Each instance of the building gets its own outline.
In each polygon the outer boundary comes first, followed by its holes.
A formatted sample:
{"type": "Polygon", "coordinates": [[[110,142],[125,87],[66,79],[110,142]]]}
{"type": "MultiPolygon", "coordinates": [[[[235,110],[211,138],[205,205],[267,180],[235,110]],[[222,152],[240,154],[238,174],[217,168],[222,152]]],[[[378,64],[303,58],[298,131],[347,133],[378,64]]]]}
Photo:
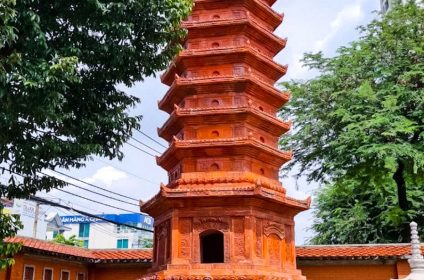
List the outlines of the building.
{"type": "MultiPolygon", "coordinates": [[[[8,240],[8,242],[19,242],[23,244],[21,252],[15,256],[15,264],[7,269],[0,272],[0,280],[51,280],[55,279],[66,280],[74,279],[81,280],[137,280],[144,277],[152,266],[152,249],[122,250],[112,250],[108,249],[94,250],[55,244],[50,242],[24,237],[16,237],[8,240]]],[[[407,244],[388,244],[384,245],[358,245],[336,246],[302,246],[296,248],[298,266],[304,276],[309,280],[332,280],[336,279],[349,280],[386,280],[406,277],[410,272],[407,259],[411,251],[411,246],[407,244]]],[[[251,280],[259,278],[243,278],[239,275],[231,275],[228,279],[240,279],[251,280]]],[[[213,278],[207,274],[196,279],[224,279],[222,278],[213,278]]],[[[188,280],[189,278],[176,275],[174,279],[188,280]]]]}
{"type": "Polygon", "coordinates": [[[17,234],[21,236],[33,237],[41,239],[45,239],[46,237],[47,227],[49,222],[46,219],[46,207],[29,200],[17,199],[13,200],[9,200],[1,199],[0,203],[4,204],[4,211],[5,213],[19,216],[21,222],[23,226],[23,228],[19,230],[17,234]]]}
{"type": "MultiPolygon", "coordinates": [[[[68,238],[73,235],[82,241],[85,248],[96,249],[107,249],[114,248],[123,249],[144,248],[152,246],[153,235],[151,231],[153,230],[153,219],[147,215],[135,214],[106,214],[98,215],[99,217],[119,223],[137,227],[145,229],[145,231],[132,228],[126,226],[118,225],[99,219],[82,216],[60,216],[62,224],[71,230],[63,232],[64,236],[68,238]]],[[[51,240],[60,232],[56,230],[47,232],[47,239],[51,240]]]]}
{"type": "Polygon", "coordinates": [[[154,260],[151,271],[143,279],[197,278],[202,279],[231,279],[235,275],[240,279],[304,279],[296,265],[294,238],[294,216],[309,207],[310,200],[298,200],[288,197],[278,177],[280,166],[291,159],[291,153],[277,149],[279,137],[290,129],[290,123],[277,118],[276,113],[289,99],[289,94],[275,89],[274,84],[287,72],[287,67],[274,62],[273,57],[285,47],[287,41],[276,36],[273,32],[283,20],[283,15],[275,12],[271,7],[276,0],[196,0],[190,17],[182,24],[188,31],[185,47],[161,78],[170,88],[158,105],[160,109],[171,115],[159,131],[159,135],[170,143],[169,147],[156,162],[168,172],[169,182],[162,186],[159,193],[141,206],[141,210],[155,218],[154,260]]]}

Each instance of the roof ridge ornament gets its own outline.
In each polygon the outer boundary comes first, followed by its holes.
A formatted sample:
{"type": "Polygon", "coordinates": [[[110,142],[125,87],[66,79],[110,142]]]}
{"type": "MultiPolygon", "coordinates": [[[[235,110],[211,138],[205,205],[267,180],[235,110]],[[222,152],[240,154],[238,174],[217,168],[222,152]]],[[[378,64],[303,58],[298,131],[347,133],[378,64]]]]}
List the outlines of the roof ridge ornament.
{"type": "Polygon", "coordinates": [[[412,247],[411,253],[412,253],[409,259],[408,260],[411,270],[411,274],[409,274],[406,278],[400,279],[403,280],[424,280],[424,258],[422,254],[421,249],[420,239],[418,233],[418,227],[417,223],[413,222],[410,223],[411,231],[411,249],[412,247]]]}

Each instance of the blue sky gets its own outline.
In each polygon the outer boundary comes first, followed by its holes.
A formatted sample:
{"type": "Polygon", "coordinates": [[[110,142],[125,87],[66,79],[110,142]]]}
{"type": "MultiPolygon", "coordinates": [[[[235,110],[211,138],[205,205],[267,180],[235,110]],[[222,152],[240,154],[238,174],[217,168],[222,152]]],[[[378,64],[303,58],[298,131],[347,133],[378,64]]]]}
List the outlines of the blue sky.
{"type": "MultiPolygon", "coordinates": [[[[313,52],[322,51],[328,56],[334,55],[337,48],[347,44],[359,36],[356,27],[367,23],[379,15],[372,12],[379,9],[379,0],[280,0],[273,6],[276,11],[285,13],[284,23],[276,30],[279,36],[288,38],[288,46],[275,59],[280,63],[289,65],[288,74],[280,81],[286,81],[292,79],[310,79],[315,74],[302,67],[299,61],[305,52],[313,52]]],[[[107,159],[98,160],[96,157],[92,162],[88,162],[86,169],[74,170],[67,172],[74,176],[116,192],[138,199],[147,200],[158,192],[160,182],[167,182],[166,172],[157,166],[154,158],[126,145],[124,149],[125,157],[122,162],[116,160],[109,163],[107,159]]],[[[130,113],[136,115],[143,115],[141,126],[142,131],[165,144],[157,135],[156,129],[162,125],[167,118],[167,114],[157,109],[157,102],[167,92],[167,87],[161,84],[158,77],[147,79],[131,88],[124,88],[127,93],[141,97],[141,103],[130,113]]],[[[63,203],[69,203],[80,209],[94,213],[113,213],[119,211],[74,197],[55,190],[48,194],[44,193],[40,195],[57,201],[61,199],[63,203]]],[[[308,184],[302,180],[296,181],[290,176],[282,181],[289,195],[299,198],[304,198],[309,195],[313,195],[313,191],[319,186],[315,184],[308,184]]],[[[303,244],[312,234],[308,229],[313,219],[312,209],[296,216],[296,244],[303,244]]],[[[134,211],[138,211],[137,207],[128,205],[100,197],[101,201],[134,211]]],[[[74,192],[83,196],[99,200],[99,196],[71,187],[66,187],[68,191],[74,192]]],[[[160,151],[164,149],[138,133],[134,133],[136,138],[160,151]]],[[[132,143],[146,149],[134,142],[132,143]]]]}

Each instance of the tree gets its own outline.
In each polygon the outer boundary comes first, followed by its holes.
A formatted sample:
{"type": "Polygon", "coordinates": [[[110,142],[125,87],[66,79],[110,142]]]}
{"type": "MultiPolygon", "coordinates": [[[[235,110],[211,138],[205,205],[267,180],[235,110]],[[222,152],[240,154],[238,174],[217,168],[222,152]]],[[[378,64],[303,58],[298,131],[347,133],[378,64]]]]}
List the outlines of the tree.
{"type": "Polygon", "coordinates": [[[300,169],[298,176],[304,175],[311,181],[317,181],[327,186],[319,191],[316,207],[316,218],[313,227],[317,234],[312,243],[355,243],[408,241],[408,223],[414,218],[424,226],[424,32],[424,10],[410,1],[407,5],[398,7],[381,19],[377,19],[361,29],[362,37],[348,46],[340,48],[335,57],[327,58],[321,53],[305,55],[303,62],[310,68],[319,71],[319,76],[306,82],[298,81],[286,83],[285,87],[292,91],[293,97],[289,106],[282,109],[282,117],[293,117],[295,126],[293,134],[281,140],[281,145],[293,147],[295,158],[288,168],[296,166],[300,169]]]}
{"type": "Polygon", "coordinates": [[[54,243],[62,244],[79,247],[83,247],[83,243],[82,240],[77,239],[75,234],[69,237],[70,238],[65,238],[63,234],[57,234],[53,240],[54,243]]]}
{"type": "MultiPolygon", "coordinates": [[[[119,84],[130,86],[164,68],[182,47],[178,44],[186,34],[179,24],[189,13],[192,5],[191,0],[90,0],[86,1],[66,0],[53,1],[39,0],[2,0],[0,4],[0,170],[8,179],[8,183],[0,183],[0,197],[17,198],[26,198],[37,191],[63,187],[65,183],[47,176],[40,176],[39,172],[45,169],[72,168],[81,168],[91,155],[122,159],[121,147],[130,137],[134,128],[138,128],[140,116],[131,116],[128,111],[140,100],[118,89],[119,84]]],[[[11,225],[12,221],[0,213],[0,248],[4,246],[2,239],[17,232],[11,225]]],[[[0,255],[5,253],[0,249],[0,255]]]]}

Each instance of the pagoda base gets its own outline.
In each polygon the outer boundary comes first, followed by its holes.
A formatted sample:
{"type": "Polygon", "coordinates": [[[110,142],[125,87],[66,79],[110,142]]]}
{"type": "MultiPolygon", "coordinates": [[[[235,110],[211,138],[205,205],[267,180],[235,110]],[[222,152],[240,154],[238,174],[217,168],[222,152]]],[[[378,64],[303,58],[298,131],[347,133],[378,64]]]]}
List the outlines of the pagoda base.
{"type": "Polygon", "coordinates": [[[236,264],[192,264],[190,265],[167,265],[162,268],[163,270],[149,273],[141,278],[143,280],[306,280],[306,277],[301,274],[300,270],[273,271],[271,267],[262,265],[236,264]]]}

